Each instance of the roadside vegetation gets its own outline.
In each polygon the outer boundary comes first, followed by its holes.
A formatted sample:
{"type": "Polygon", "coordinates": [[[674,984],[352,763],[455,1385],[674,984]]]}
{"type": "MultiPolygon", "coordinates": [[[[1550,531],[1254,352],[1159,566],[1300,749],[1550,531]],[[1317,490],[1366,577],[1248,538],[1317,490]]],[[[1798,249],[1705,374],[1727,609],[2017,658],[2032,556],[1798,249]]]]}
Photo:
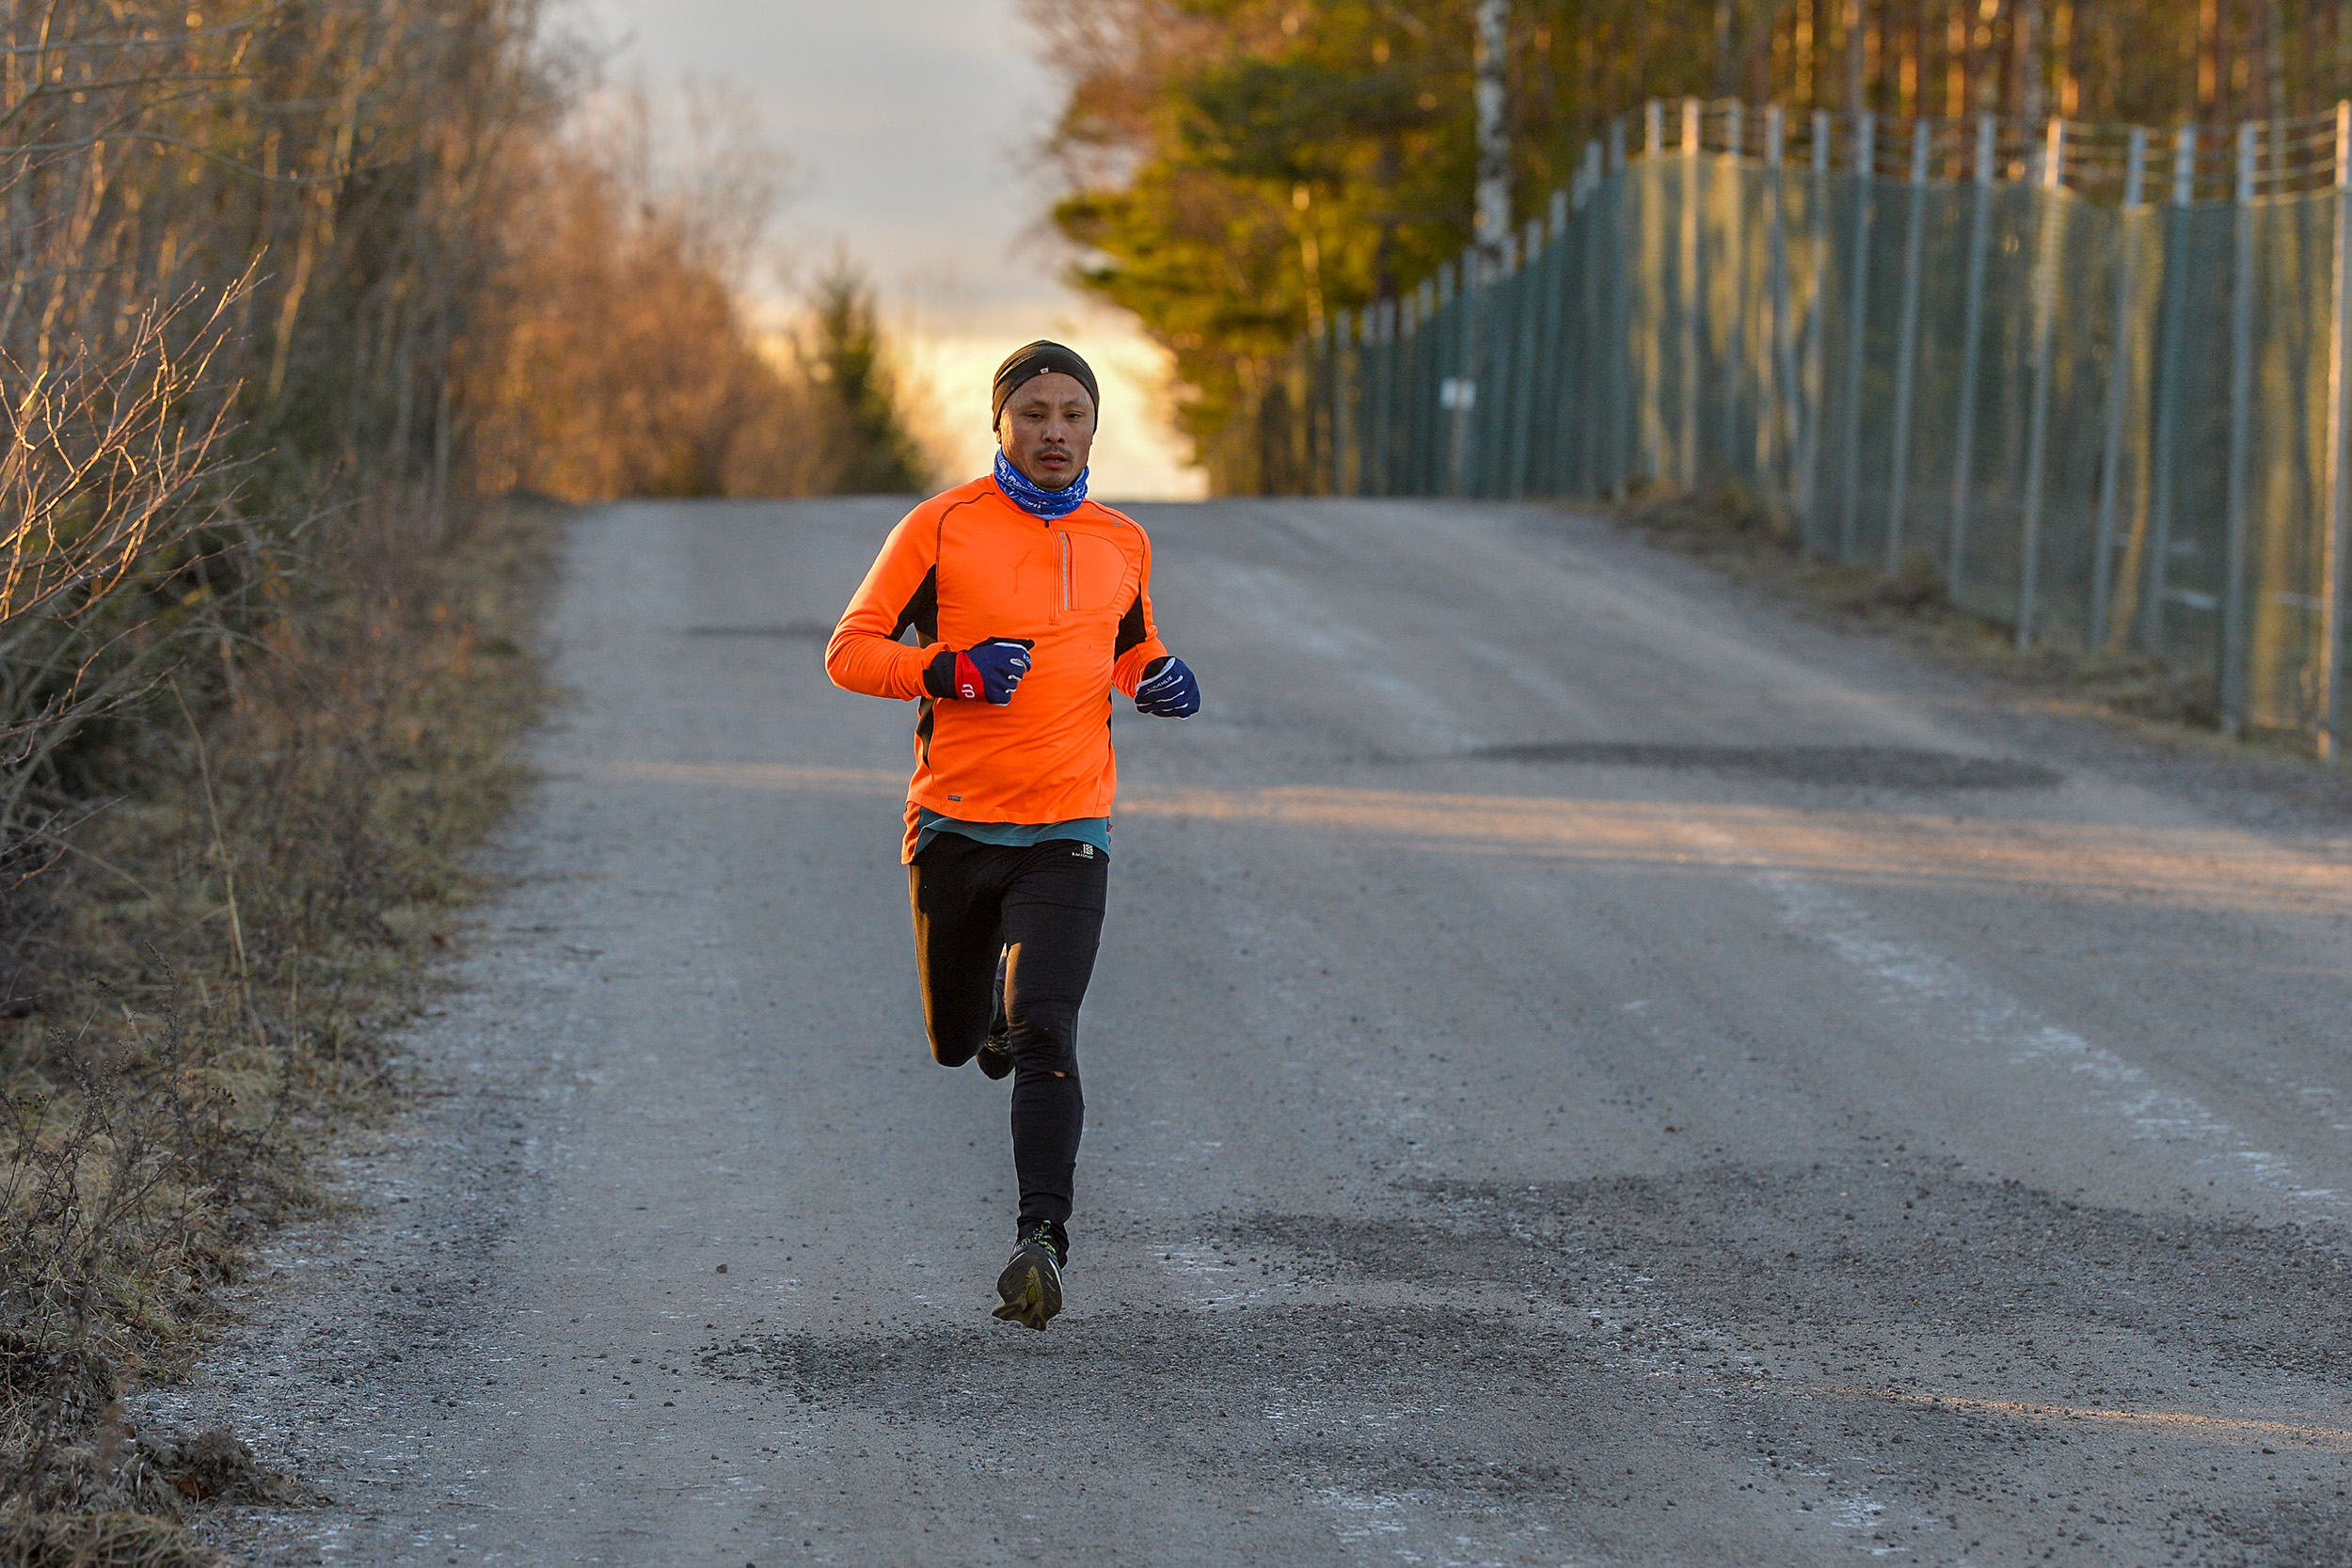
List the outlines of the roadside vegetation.
{"type": "MultiPolygon", "coordinates": [[[[1470,242],[1475,173],[1475,0],[1027,0],[1046,61],[1066,82],[1064,107],[1043,148],[1061,192],[1056,218],[1082,253],[1075,282],[1134,313],[1175,358],[1179,420],[1218,492],[1252,488],[1262,462],[1242,412],[1276,385],[1298,338],[1336,313],[1412,288],[1470,242]]],[[[2352,7],[2268,0],[1512,0],[1504,62],[1515,219],[1540,216],[1592,136],[1650,98],[1701,97],[1915,117],[2217,123],[2314,113],[2352,89],[2352,7]]]]}
{"type": "Polygon", "coordinates": [[[899,419],[863,279],[836,260],[805,320],[779,327],[747,302],[786,170],[740,115],[705,94],[665,121],[647,96],[597,92],[592,72],[545,37],[533,0],[236,0],[221,6],[87,0],[0,0],[0,1563],[209,1561],[183,1526],[207,1499],[294,1500],[228,1433],[133,1433],[117,1397],[189,1364],[261,1232],[319,1206],[314,1153],[399,1099],[388,1033],[428,994],[483,883],[467,858],[526,782],[515,743],[547,702],[532,631],[564,505],[619,496],[774,495],[918,484],[923,465],[899,419]]]}
{"type": "MultiPolygon", "coordinates": [[[[1619,521],[1657,546],[1683,554],[1804,614],[1840,626],[1891,635],[1940,663],[1994,681],[2032,701],[2104,716],[2167,743],[2241,747],[2220,735],[2218,693],[2211,668],[2185,668],[2141,649],[2086,649],[2062,639],[2042,638],[2020,650],[2013,630],[1953,605],[1930,563],[1915,558],[1900,576],[1804,553],[1788,521],[1737,492],[1697,496],[1663,493],[1631,499],[1613,509],[1619,521]]],[[[2280,754],[2300,754],[2299,737],[2273,736],[2265,742],[2280,754]]]]}

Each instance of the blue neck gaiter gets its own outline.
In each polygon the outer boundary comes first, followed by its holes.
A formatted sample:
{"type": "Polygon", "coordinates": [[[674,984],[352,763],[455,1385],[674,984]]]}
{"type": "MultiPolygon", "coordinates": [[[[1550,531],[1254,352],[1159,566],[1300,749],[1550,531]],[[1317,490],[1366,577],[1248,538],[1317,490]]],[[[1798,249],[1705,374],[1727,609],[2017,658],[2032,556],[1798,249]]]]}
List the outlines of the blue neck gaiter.
{"type": "Polygon", "coordinates": [[[994,458],[993,478],[1000,491],[1020,509],[1041,518],[1050,520],[1061,518],[1074,511],[1086,499],[1089,470],[1083,469],[1069,485],[1061,489],[1048,489],[1039,486],[1021,473],[999,449],[994,458]]]}

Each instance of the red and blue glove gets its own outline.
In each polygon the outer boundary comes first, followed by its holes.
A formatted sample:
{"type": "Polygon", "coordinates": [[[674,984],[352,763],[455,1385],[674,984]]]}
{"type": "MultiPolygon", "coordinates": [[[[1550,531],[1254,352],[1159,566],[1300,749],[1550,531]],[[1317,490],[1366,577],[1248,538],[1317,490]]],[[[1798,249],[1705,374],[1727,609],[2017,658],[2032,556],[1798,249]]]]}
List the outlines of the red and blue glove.
{"type": "Polygon", "coordinates": [[[1144,678],[1138,685],[1134,701],[1138,711],[1147,715],[1182,720],[1196,714],[1201,705],[1198,679],[1182,660],[1171,656],[1152,662],[1144,670],[1144,678]]]}
{"type": "Polygon", "coordinates": [[[1007,705],[1030,665],[1030,641],[993,637],[966,651],[943,650],[927,666],[923,683],[930,695],[939,699],[981,699],[993,705],[1007,705]]]}

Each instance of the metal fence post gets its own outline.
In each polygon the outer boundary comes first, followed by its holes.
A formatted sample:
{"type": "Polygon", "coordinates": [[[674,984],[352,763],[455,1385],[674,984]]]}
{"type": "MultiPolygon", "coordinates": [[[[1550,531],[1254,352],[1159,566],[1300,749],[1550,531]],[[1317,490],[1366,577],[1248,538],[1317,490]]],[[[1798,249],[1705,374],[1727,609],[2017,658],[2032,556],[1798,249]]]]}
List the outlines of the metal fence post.
{"type": "Polygon", "coordinates": [[[1442,262],[1438,277],[1439,320],[1445,325],[1432,336],[1433,370],[1423,398],[1434,392],[1437,407],[1442,411],[1441,431],[1433,444],[1431,480],[1427,494],[1441,496],[1460,496],[1466,435],[1466,416],[1460,399],[1460,385],[1465,373],[1463,350],[1468,346],[1462,329],[1469,313],[1469,296],[1472,291],[1472,277],[1467,271],[1457,275],[1455,261],[1442,262]]]}
{"type": "Polygon", "coordinates": [[[2257,164],[2259,126],[2249,120],[2239,125],[2233,219],[2234,238],[2230,327],[2230,396],[2226,480],[2226,563],[2221,628],[2221,705],[2225,731],[2234,736],[2243,729],[2247,710],[2246,673],[2247,609],[2245,605],[2250,479],[2249,468],[2250,438],[2253,316],[2253,206],[2257,164]]]}
{"type": "Polygon", "coordinates": [[[1443,311],[1451,308],[1454,282],[1450,263],[1443,264],[1434,279],[1425,278],[1416,301],[1411,390],[1417,423],[1412,493],[1426,496],[1442,495],[1443,433],[1438,398],[1448,363],[1445,336],[1439,325],[1443,311]]]}
{"type": "Polygon", "coordinates": [[[1723,254],[1728,270],[1730,317],[1725,331],[1726,355],[1723,376],[1724,386],[1722,459],[1727,474],[1736,472],[1739,466],[1737,435],[1741,378],[1749,367],[1747,290],[1748,273],[1744,236],[1744,184],[1741,160],[1744,154],[1744,104],[1734,99],[1726,110],[1726,144],[1722,174],[1729,192],[1723,254]]]}
{"type": "Polygon", "coordinates": [[[1498,497],[1510,496],[1516,438],[1525,408],[1530,365],[1522,351],[1518,328],[1522,321],[1531,256],[1522,249],[1519,231],[1506,232],[1502,275],[1491,278],[1484,312],[1490,346],[1487,351],[1498,380],[1498,398],[1481,433],[1481,494],[1498,497]]]}
{"type": "Polygon", "coordinates": [[[1335,316],[1325,319],[1328,351],[1323,362],[1324,380],[1320,386],[1311,385],[1308,390],[1311,403],[1307,412],[1321,443],[1320,450],[1312,452],[1311,467],[1302,478],[1309,494],[1330,496],[1338,495],[1340,451],[1338,404],[1343,358],[1347,345],[1342,334],[1342,325],[1335,316]]]}
{"type": "Polygon", "coordinates": [[[1393,494],[1415,495],[1428,494],[1430,430],[1435,421],[1435,362],[1430,350],[1436,336],[1430,329],[1436,308],[1436,278],[1428,276],[1404,302],[1395,393],[1400,437],[1393,494]]]}
{"type": "Polygon", "coordinates": [[[1625,207],[1629,189],[1625,122],[1620,119],[1609,122],[1608,158],[1616,182],[1604,215],[1608,227],[1601,237],[1608,279],[1607,315],[1602,344],[1610,414],[1608,456],[1611,497],[1621,502],[1626,497],[1631,467],[1634,432],[1628,358],[1630,347],[1629,304],[1625,282],[1625,207]]]}
{"type": "Polygon", "coordinates": [[[1602,198],[1605,163],[1596,160],[1597,146],[1587,143],[1587,182],[1576,219],[1581,230],[1576,320],[1576,357],[1580,417],[1577,423],[1573,490],[1582,495],[1601,495],[1607,487],[1602,477],[1605,420],[1613,416],[1602,356],[1604,340],[1603,224],[1608,205],[1602,198]]]}
{"type": "Polygon", "coordinates": [[[1934,122],[1916,119],[1912,124],[1912,150],[1905,233],[1904,268],[1899,312],[1889,494],[1885,529],[1885,573],[1891,578],[1900,573],[1909,471],[1909,451],[1915,387],[1925,211],[1934,122]]]}
{"type": "Polygon", "coordinates": [[[1351,312],[1348,322],[1342,384],[1344,398],[1338,410],[1341,422],[1334,436],[1335,455],[1338,460],[1339,495],[1352,496],[1362,493],[1362,456],[1366,418],[1367,347],[1372,306],[1366,305],[1351,312]]]}
{"type": "Polygon", "coordinates": [[[1627,380],[1630,442],[1628,452],[1629,479],[1654,483],[1669,472],[1661,450],[1666,439],[1660,400],[1670,324],[1665,316],[1665,279],[1648,274],[1649,237],[1660,217],[1661,172],[1655,165],[1663,151],[1662,103],[1653,99],[1645,103],[1644,166],[1637,181],[1630,169],[1626,183],[1626,228],[1620,239],[1627,312],[1627,380]],[[1640,342],[1635,344],[1635,290],[1640,289],[1640,342]]]}
{"type": "Polygon", "coordinates": [[[2057,306],[2058,277],[2069,214],[2064,184],[2064,120],[2054,117],[2048,123],[2039,190],[2035,193],[2037,254],[2032,284],[2027,452],[2024,484],[2016,640],[2020,651],[2029,647],[2036,600],[2051,385],[2051,353],[2057,306]]]}
{"type": "Polygon", "coordinates": [[[1302,412],[1311,437],[1307,458],[1300,478],[1303,493],[1311,495],[1336,495],[1336,438],[1335,400],[1343,344],[1334,317],[1325,317],[1317,335],[1319,382],[1311,378],[1301,391],[1307,404],[1302,412]]]}
{"type": "Polygon", "coordinates": [[[1812,183],[1808,205],[1814,246],[1816,282],[1806,318],[1802,385],[1796,394],[1800,410],[1798,466],[1795,487],[1801,539],[1809,546],[1818,520],[1819,477],[1825,395],[1822,357],[1827,303],[1826,276],[1829,251],[1828,201],[1833,119],[1828,111],[1813,112],[1812,183]]]}
{"type": "Polygon", "coordinates": [[[1516,284],[1518,238],[1516,230],[1504,230],[1501,258],[1482,256],[1474,262],[1481,284],[1474,297],[1472,383],[1477,388],[1470,408],[1471,466],[1464,495],[1485,497],[1496,494],[1498,483],[1507,479],[1509,428],[1517,396],[1518,369],[1512,352],[1517,343],[1510,328],[1516,284]]]}
{"type": "Polygon", "coordinates": [[[1377,302],[1367,329],[1370,356],[1359,460],[1366,494],[1391,495],[1393,480],[1395,342],[1399,333],[1400,304],[1392,297],[1377,302]]]}
{"type": "Polygon", "coordinates": [[[2142,218],[2147,144],[2146,128],[2133,127],[2130,132],[2123,198],[2116,218],[2121,249],[2110,344],[2093,566],[2091,610],[2086,643],[2102,648],[2111,643],[2109,622],[2125,420],[2133,361],[2130,335],[2136,298],[2138,265],[2137,229],[2142,218]]]}
{"type": "Polygon", "coordinates": [[[1354,395],[1358,362],[1356,330],[1358,311],[1343,310],[1334,315],[1331,402],[1328,413],[1330,427],[1330,460],[1327,492],[1335,498],[1350,494],[1352,468],[1349,455],[1352,442],[1350,402],[1354,395]]]}
{"type": "Polygon", "coordinates": [[[1331,388],[1339,385],[1339,316],[1335,312],[1308,326],[1308,344],[1312,349],[1298,385],[1298,408],[1293,421],[1306,430],[1306,448],[1298,455],[1298,493],[1302,496],[1328,496],[1335,493],[1331,476],[1331,388]]]}
{"type": "Polygon", "coordinates": [[[2352,512],[2352,477],[2348,477],[2346,388],[2347,362],[2352,360],[2352,103],[2339,103],[2336,110],[2334,172],[2335,222],[2327,417],[2328,512],[2322,542],[2322,611],[2320,684],[2316,698],[2315,749],[2323,761],[2334,757],[2340,725],[2343,645],[2342,617],[2344,556],[2348,512],[2352,512]]]}
{"type": "Polygon", "coordinates": [[[1308,495],[1315,493],[1316,470],[1322,465],[1314,433],[1324,403],[1317,390],[1327,359],[1329,317],[1311,325],[1307,334],[1295,345],[1282,372],[1286,395],[1282,422],[1286,462],[1280,488],[1273,493],[1308,495]]]}
{"type": "Polygon", "coordinates": [[[1860,502],[1860,438],[1868,317],[1869,261],[1875,209],[1875,114],[1865,110],[1856,116],[1853,159],[1855,209],[1851,270],[1851,276],[1840,460],[1841,509],[1839,552],[1841,561],[1851,562],[1857,555],[1860,502]]]}
{"type": "Polygon", "coordinates": [[[1788,267],[1785,172],[1786,125],[1782,109],[1776,103],[1766,110],[1766,189],[1770,214],[1768,236],[1768,299],[1771,348],[1759,421],[1759,466],[1764,476],[1777,475],[1793,453],[1796,384],[1788,267]]]}
{"type": "Polygon", "coordinates": [[[2168,222],[2165,291],[2159,325],[2155,392],[2156,408],[2152,439],[2151,519],[2141,614],[2141,643],[2150,652],[2162,649],[2173,493],[2173,452],[2182,372],[2191,206],[2193,201],[2198,133],[2195,125],[2183,125],[2176,133],[2172,200],[2168,222]]]}
{"type": "Polygon", "coordinates": [[[1418,395],[1417,388],[1418,325],[1423,293],[1419,289],[1392,302],[1387,325],[1391,334],[1387,356],[1388,372],[1386,391],[1389,433],[1384,460],[1386,471],[1385,495],[1414,494],[1417,484],[1418,395]]]}
{"type": "Polygon", "coordinates": [[[1391,429],[1388,483],[1384,493],[1391,495],[1419,494],[1420,384],[1419,360],[1422,346],[1420,327],[1428,279],[1397,301],[1392,322],[1396,334],[1391,355],[1391,375],[1389,389],[1391,429]]]}
{"type": "MultiPolygon", "coordinates": [[[[1544,367],[1538,380],[1541,400],[1530,438],[1537,443],[1531,464],[1531,483],[1543,495],[1565,494],[1563,423],[1569,406],[1574,366],[1565,342],[1568,313],[1566,292],[1569,275],[1568,239],[1573,201],[1568,188],[1554,190],[1549,206],[1546,260],[1547,275],[1541,285],[1543,309],[1538,353],[1544,367]]],[[[1571,183],[1581,183],[1581,170],[1571,183]]]]}
{"type": "Polygon", "coordinates": [[[1578,351],[1584,416],[1580,421],[1577,463],[1580,493],[1597,496],[1609,492],[1606,459],[1611,448],[1614,404],[1606,355],[1611,319],[1607,280],[1613,228],[1615,192],[1611,163],[1605,150],[1594,167],[1581,214],[1582,265],[1581,269],[1578,351]]]}
{"type": "Polygon", "coordinates": [[[1394,392],[1399,436],[1393,494],[1419,495],[1427,494],[1427,451],[1431,444],[1429,430],[1434,421],[1434,361],[1430,351],[1436,336],[1431,328],[1436,308],[1435,278],[1429,276],[1402,303],[1401,322],[1403,332],[1398,347],[1398,371],[1394,392]]]}
{"type": "MultiPolygon", "coordinates": [[[[1629,457],[1632,478],[1657,484],[1672,471],[1670,455],[1661,450],[1665,440],[1662,385],[1668,326],[1662,312],[1666,297],[1662,278],[1636,277],[1635,286],[1644,292],[1644,352],[1629,358],[1629,403],[1633,405],[1633,445],[1629,457]]],[[[1652,210],[1662,196],[1663,171],[1655,166],[1665,151],[1662,100],[1645,101],[1644,155],[1645,166],[1638,185],[1629,177],[1628,198],[1639,199],[1638,214],[1620,244],[1643,248],[1633,254],[1647,259],[1646,238],[1661,214],[1652,210]]],[[[1629,290],[1629,345],[1630,341],[1631,293],[1629,290]]]]}
{"type": "Polygon", "coordinates": [[[1536,268],[1545,258],[1544,225],[1541,219],[1529,219],[1522,229],[1518,279],[1513,295],[1517,343],[1514,355],[1512,415],[1508,434],[1508,457],[1504,491],[1511,499],[1522,499],[1526,493],[1533,423],[1538,401],[1535,389],[1541,375],[1537,357],[1537,325],[1543,276],[1536,268]]]}
{"type": "Polygon", "coordinates": [[[1963,580],[1973,475],[1977,408],[1977,388],[1980,361],[1987,234],[1997,124],[1992,115],[1981,115],[1978,120],[1963,315],[1962,370],[1959,388],[1947,581],[1947,593],[1957,602],[1963,580]]]}
{"type": "Polygon", "coordinates": [[[1462,252],[1457,304],[1460,338],[1456,375],[1460,382],[1455,428],[1458,458],[1452,494],[1464,498],[1479,496],[1485,473],[1485,419],[1478,408],[1483,397],[1491,409],[1504,389],[1500,385],[1481,386],[1501,378],[1489,376],[1493,337],[1486,319],[1491,308],[1497,281],[1487,261],[1473,244],[1462,252]]]}
{"type": "Polygon", "coordinates": [[[1464,400],[1458,405],[1461,461],[1455,494],[1467,498],[1481,496],[1486,469],[1486,416],[1507,396],[1504,368],[1499,363],[1496,341],[1488,325],[1498,283],[1498,264],[1482,255],[1473,245],[1462,254],[1458,326],[1460,334],[1458,374],[1464,400]]]}
{"type": "MultiPolygon", "coordinates": [[[[1449,262],[1440,267],[1437,312],[1424,318],[1422,328],[1429,368],[1423,381],[1422,401],[1426,409],[1440,410],[1438,397],[1447,375],[1458,375],[1457,358],[1460,284],[1449,262]]],[[[1451,463],[1454,422],[1432,412],[1423,494],[1435,497],[1450,494],[1455,469],[1451,463]]]]}
{"type": "Polygon", "coordinates": [[[1419,415],[1417,359],[1420,350],[1417,328],[1424,290],[1419,286],[1393,301],[1389,325],[1393,334],[1387,356],[1389,371],[1387,389],[1389,438],[1386,444],[1384,495],[1417,494],[1419,415]]]}
{"type": "Polygon", "coordinates": [[[1410,295],[1385,301],[1380,327],[1382,337],[1381,366],[1381,436],[1377,451],[1380,494],[1398,495],[1403,481],[1402,444],[1405,435],[1404,408],[1399,396],[1405,377],[1404,352],[1410,295]]]}
{"type": "Polygon", "coordinates": [[[1345,436],[1336,448],[1344,463],[1342,471],[1343,495],[1355,496],[1364,493],[1364,450],[1369,432],[1369,382],[1371,371],[1370,339],[1375,306],[1368,303],[1352,313],[1353,325],[1346,366],[1345,436]]]}
{"type": "Polygon", "coordinates": [[[1379,303],[1373,325],[1376,345],[1371,429],[1364,454],[1368,487],[1383,497],[1393,493],[1394,481],[1396,345],[1400,333],[1401,302],[1391,297],[1379,303]]]}
{"type": "Polygon", "coordinates": [[[1563,186],[1552,191],[1544,217],[1529,220],[1530,233],[1540,233],[1541,272],[1531,269],[1523,307],[1527,311],[1527,335],[1524,341],[1529,357],[1526,479],[1529,494],[1549,494],[1554,487],[1549,479],[1552,467],[1548,431],[1558,399],[1561,367],[1557,351],[1558,285],[1562,275],[1560,251],[1565,230],[1566,191],[1563,186]]]}
{"type": "Polygon", "coordinates": [[[1703,122],[1700,100],[1685,97],[1681,105],[1679,247],[1677,268],[1681,310],[1677,399],[1678,411],[1676,462],[1672,466],[1685,490],[1696,489],[1700,469],[1698,429],[1700,366],[1705,298],[1702,277],[1700,211],[1705,172],[1701,150],[1703,122]]]}

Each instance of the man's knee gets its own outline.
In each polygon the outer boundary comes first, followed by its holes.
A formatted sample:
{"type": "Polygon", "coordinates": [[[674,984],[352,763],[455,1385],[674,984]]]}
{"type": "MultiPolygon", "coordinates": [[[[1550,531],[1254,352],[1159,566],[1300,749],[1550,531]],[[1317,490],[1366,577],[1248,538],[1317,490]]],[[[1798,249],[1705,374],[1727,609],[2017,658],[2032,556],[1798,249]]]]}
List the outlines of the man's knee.
{"type": "Polygon", "coordinates": [[[1046,999],[1027,1000],[1011,1022],[1007,1046],[1017,1069],[1073,1076],[1077,1069],[1076,1044],[1078,1003],[1046,999]]]}
{"type": "Polygon", "coordinates": [[[977,1053],[983,1042],[983,1037],[965,1040],[943,1040],[935,1037],[930,1040],[930,1053],[935,1064],[944,1068],[956,1069],[968,1064],[977,1053]]]}

